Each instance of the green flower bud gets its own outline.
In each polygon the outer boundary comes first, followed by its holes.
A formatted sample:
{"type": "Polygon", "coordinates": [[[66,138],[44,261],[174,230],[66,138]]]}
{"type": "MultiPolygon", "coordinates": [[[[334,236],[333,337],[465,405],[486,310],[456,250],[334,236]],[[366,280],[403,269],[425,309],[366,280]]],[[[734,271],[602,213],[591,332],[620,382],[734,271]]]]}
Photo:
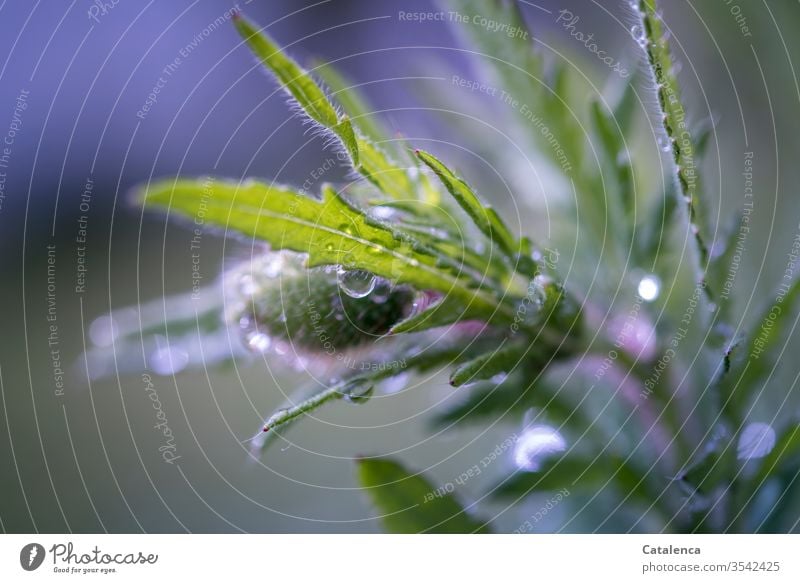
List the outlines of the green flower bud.
{"type": "Polygon", "coordinates": [[[297,350],[330,355],[370,342],[387,333],[394,324],[406,317],[412,309],[415,292],[406,286],[394,286],[388,281],[364,271],[348,271],[334,267],[305,269],[299,256],[286,252],[270,252],[246,265],[229,273],[227,277],[230,297],[234,297],[228,319],[241,328],[245,344],[254,351],[265,352],[275,345],[290,344],[297,350]]]}

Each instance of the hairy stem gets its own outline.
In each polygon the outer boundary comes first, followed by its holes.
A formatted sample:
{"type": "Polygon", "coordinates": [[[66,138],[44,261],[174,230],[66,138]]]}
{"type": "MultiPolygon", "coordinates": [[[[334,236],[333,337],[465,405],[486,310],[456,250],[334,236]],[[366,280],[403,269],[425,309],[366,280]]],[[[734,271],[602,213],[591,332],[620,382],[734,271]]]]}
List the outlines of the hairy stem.
{"type": "MultiPolygon", "coordinates": [[[[669,46],[656,5],[656,0],[638,0],[638,14],[641,20],[642,34],[640,41],[646,53],[657,87],[664,128],[671,144],[676,178],[688,212],[689,226],[695,240],[698,257],[698,277],[702,282],[709,257],[709,253],[699,225],[698,210],[700,203],[698,192],[698,176],[695,158],[695,148],[686,120],[686,113],[681,99],[679,86],[675,75],[669,46]]],[[[710,298],[710,290],[704,285],[705,294],[710,298]]]]}

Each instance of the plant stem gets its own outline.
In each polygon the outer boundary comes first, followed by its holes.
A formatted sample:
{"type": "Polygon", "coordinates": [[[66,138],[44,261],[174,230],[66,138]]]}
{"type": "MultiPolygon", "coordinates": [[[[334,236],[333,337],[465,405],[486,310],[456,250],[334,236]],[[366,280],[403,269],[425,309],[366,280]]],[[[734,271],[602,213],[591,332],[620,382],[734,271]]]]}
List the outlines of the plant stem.
{"type": "MultiPolygon", "coordinates": [[[[680,89],[675,75],[669,46],[656,5],[656,0],[638,0],[638,14],[641,20],[642,36],[639,40],[646,52],[656,85],[664,127],[672,148],[676,179],[687,208],[690,229],[695,239],[697,254],[697,266],[699,282],[704,280],[709,254],[698,221],[697,210],[700,206],[698,191],[698,174],[694,156],[695,150],[691,134],[686,123],[686,113],[680,97],[680,89]]],[[[711,300],[709,286],[704,286],[706,297],[711,300]]]]}

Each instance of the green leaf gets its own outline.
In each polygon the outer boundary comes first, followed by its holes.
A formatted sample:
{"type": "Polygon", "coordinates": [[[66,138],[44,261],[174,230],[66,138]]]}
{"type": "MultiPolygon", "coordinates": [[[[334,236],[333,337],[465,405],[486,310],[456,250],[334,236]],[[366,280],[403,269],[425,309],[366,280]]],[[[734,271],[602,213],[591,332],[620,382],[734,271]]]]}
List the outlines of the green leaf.
{"type": "Polygon", "coordinates": [[[671,229],[675,222],[675,217],[677,209],[677,201],[676,186],[674,180],[667,180],[664,186],[664,190],[655,198],[656,202],[644,212],[646,218],[642,225],[637,226],[634,242],[634,250],[637,263],[647,269],[652,269],[655,262],[665,256],[668,252],[668,243],[671,229]]]}
{"type": "Polygon", "coordinates": [[[750,396],[761,390],[762,383],[772,371],[776,361],[780,356],[779,344],[784,337],[785,328],[796,320],[800,295],[800,279],[797,279],[763,309],[760,317],[754,324],[748,337],[736,351],[741,357],[735,358],[731,370],[723,379],[722,388],[723,410],[734,414],[736,419],[743,419],[750,396]]]}
{"type": "Polygon", "coordinates": [[[474,287],[474,282],[439,266],[437,258],[421,251],[418,243],[393,231],[385,225],[374,222],[348,203],[331,187],[323,186],[323,200],[315,200],[284,188],[249,180],[240,184],[209,179],[204,181],[182,180],[159,182],[147,188],[143,200],[146,206],[174,210],[193,220],[201,217],[204,225],[220,228],[269,243],[275,249],[286,249],[308,254],[307,266],[340,265],[347,269],[362,269],[397,283],[408,284],[420,290],[437,290],[447,295],[450,305],[458,307],[458,316],[464,318],[491,319],[508,322],[513,319],[513,308],[497,300],[492,293],[474,287]]]}
{"type": "MultiPolygon", "coordinates": [[[[483,383],[469,389],[470,393],[466,400],[436,415],[433,420],[434,425],[443,426],[458,423],[473,423],[498,420],[507,415],[523,416],[527,411],[534,409],[539,410],[548,421],[558,424],[569,422],[579,425],[578,419],[585,421],[576,408],[566,401],[561,393],[527,372],[511,376],[499,384],[483,383]]],[[[579,424],[591,425],[590,421],[579,424]]]]}
{"type": "Polygon", "coordinates": [[[357,137],[357,142],[362,162],[357,166],[357,170],[379,189],[383,193],[395,199],[414,199],[418,198],[416,190],[409,177],[407,171],[390,160],[388,156],[376,145],[361,137],[357,137]]]}
{"type": "Polygon", "coordinates": [[[465,384],[482,380],[488,379],[500,373],[509,373],[520,366],[522,360],[531,355],[534,349],[527,343],[523,344],[517,343],[506,345],[502,344],[494,350],[483,354],[457,367],[450,377],[450,385],[459,387],[465,384]]]}
{"type": "Polygon", "coordinates": [[[699,162],[696,158],[696,151],[691,134],[685,122],[686,112],[680,96],[680,90],[674,71],[670,47],[655,0],[638,0],[635,4],[641,24],[645,50],[657,89],[665,131],[672,145],[673,152],[674,172],[687,208],[690,232],[694,234],[695,246],[697,253],[696,278],[701,282],[708,259],[708,249],[704,241],[705,226],[701,216],[702,201],[700,197],[699,184],[697,173],[699,162]]]}
{"type": "Polygon", "coordinates": [[[416,154],[439,178],[458,204],[470,217],[481,232],[492,242],[497,245],[510,257],[514,257],[519,251],[519,246],[516,242],[514,237],[495,211],[481,202],[469,186],[461,179],[456,176],[440,161],[432,155],[417,149],[416,154]]]}
{"type": "Polygon", "coordinates": [[[620,457],[606,453],[601,457],[590,459],[573,453],[544,463],[539,471],[533,472],[519,471],[492,490],[492,495],[499,498],[518,498],[538,492],[566,490],[570,492],[577,491],[587,491],[593,493],[606,488],[614,488],[624,495],[642,500],[649,504],[654,499],[645,495],[648,484],[639,471],[635,470],[631,464],[620,457]]]}
{"type": "MultiPolygon", "coordinates": [[[[383,380],[410,371],[423,372],[448,365],[458,358],[485,350],[492,338],[472,340],[467,347],[458,343],[439,342],[436,346],[422,350],[414,343],[393,353],[393,360],[384,367],[377,367],[368,371],[351,376],[320,391],[302,389],[269,417],[262,426],[262,432],[254,443],[254,450],[263,452],[279,433],[275,430],[313,411],[329,402],[358,395],[364,396],[368,389],[383,380]],[[400,362],[404,366],[396,366],[400,362]]],[[[354,402],[364,402],[363,398],[351,399],[354,402]]]]}
{"type": "Polygon", "coordinates": [[[794,424],[785,430],[774,447],[769,454],[762,459],[753,477],[749,480],[750,490],[753,491],[759,488],[773,475],[784,470],[786,464],[792,461],[800,460],[800,424],[794,424]]]}
{"type": "Polygon", "coordinates": [[[735,471],[736,459],[736,447],[729,443],[723,447],[717,447],[711,450],[703,452],[698,460],[692,464],[679,474],[680,480],[690,487],[692,491],[696,491],[709,496],[717,487],[730,481],[735,471]]]}
{"type": "Polygon", "coordinates": [[[569,455],[544,463],[541,470],[536,472],[518,471],[491,490],[494,497],[502,498],[517,498],[537,492],[561,490],[565,488],[571,491],[578,489],[594,491],[605,486],[609,479],[610,473],[605,460],[588,460],[577,455],[569,455]]]}
{"type": "Polygon", "coordinates": [[[613,117],[620,128],[621,134],[626,136],[631,135],[633,128],[634,121],[636,118],[635,114],[639,105],[637,98],[636,89],[638,85],[636,77],[638,76],[634,73],[631,77],[623,80],[624,86],[620,96],[613,108],[613,117]]]}
{"type": "Polygon", "coordinates": [[[350,117],[351,121],[364,136],[376,144],[389,140],[389,134],[374,114],[373,109],[367,101],[352,82],[341,74],[336,68],[329,64],[323,63],[317,66],[315,70],[332,91],[333,95],[350,117]]]}
{"type": "MultiPolygon", "coordinates": [[[[603,175],[606,179],[606,190],[608,197],[622,212],[622,216],[617,215],[614,222],[618,225],[625,225],[635,216],[636,208],[635,194],[633,182],[633,171],[623,133],[613,115],[597,100],[593,100],[590,104],[590,116],[595,134],[599,141],[599,156],[604,167],[603,175]]],[[[629,233],[628,231],[623,242],[627,245],[629,233]]]]}
{"type": "MultiPolygon", "coordinates": [[[[348,116],[338,114],[335,107],[320,87],[303,68],[282,52],[279,46],[264,33],[240,16],[235,19],[236,27],[253,51],[276,77],[281,84],[297,101],[310,118],[333,132],[340,140],[350,155],[353,167],[369,180],[384,194],[396,199],[412,199],[419,198],[415,185],[410,178],[406,169],[391,161],[388,155],[382,151],[380,147],[367,138],[356,133],[348,116]]],[[[364,105],[356,102],[345,94],[345,99],[357,109],[364,105]]]]}
{"type": "Polygon", "coordinates": [[[418,332],[447,325],[462,320],[462,317],[458,314],[459,309],[458,302],[449,297],[444,297],[423,310],[408,317],[392,327],[391,333],[394,334],[418,332]]]}
{"type": "Polygon", "coordinates": [[[339,137],[351,156],[354,166],[358,165],[359,153],[354,132],[348,118],[344,116],[340,118],[335,108],[322,90],[306,71],[282,52],[279,46],[267,35],[237,13],[233,19],[235,27],[251,49],[267,68],[271,70],[281,84],[294,98],[311,119],[332,131],[339,137]]]}
{"type": "Polygon", "coordinates": [[[468,515],[452,495],[434,486],[420,474],[413,474],[397,462],[387,458],[357,459],[357,474],[359,483],[367,492],[380,513],[385,529],[392,533],[487,533],[488,529],[484,524],[468,515]]]}

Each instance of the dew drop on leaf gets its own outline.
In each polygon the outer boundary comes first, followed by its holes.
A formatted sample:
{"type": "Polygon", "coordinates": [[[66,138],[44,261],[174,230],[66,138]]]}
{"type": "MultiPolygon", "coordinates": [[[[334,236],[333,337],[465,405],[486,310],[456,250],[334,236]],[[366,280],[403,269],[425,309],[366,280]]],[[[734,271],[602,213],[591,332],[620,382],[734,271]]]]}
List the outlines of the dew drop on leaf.
{"type": "Polygon", "coordinates": [[[642,26],[638,25],[633,25],[630,30],[632,36],[637,43],[644,47],[647,41],[642,26]]]}
{"type": "Polygon", "coordinates": [[[337,278],[340,289],[347,295],[353,298],[362,298],[367,296],[374,290],[376,283],[376,279],[370,272],[362,270],[352,270],[340,269],[337,275],[337,278]]]}
{"type": "Polygon", "coordinates": [[[343,391],[344,399],[350,403],[357,404],[362,404],[367,402],[371,397],[374,391],[374,387],[371,383],[364,381],[355,381],[346,387],[343,391]]]}

